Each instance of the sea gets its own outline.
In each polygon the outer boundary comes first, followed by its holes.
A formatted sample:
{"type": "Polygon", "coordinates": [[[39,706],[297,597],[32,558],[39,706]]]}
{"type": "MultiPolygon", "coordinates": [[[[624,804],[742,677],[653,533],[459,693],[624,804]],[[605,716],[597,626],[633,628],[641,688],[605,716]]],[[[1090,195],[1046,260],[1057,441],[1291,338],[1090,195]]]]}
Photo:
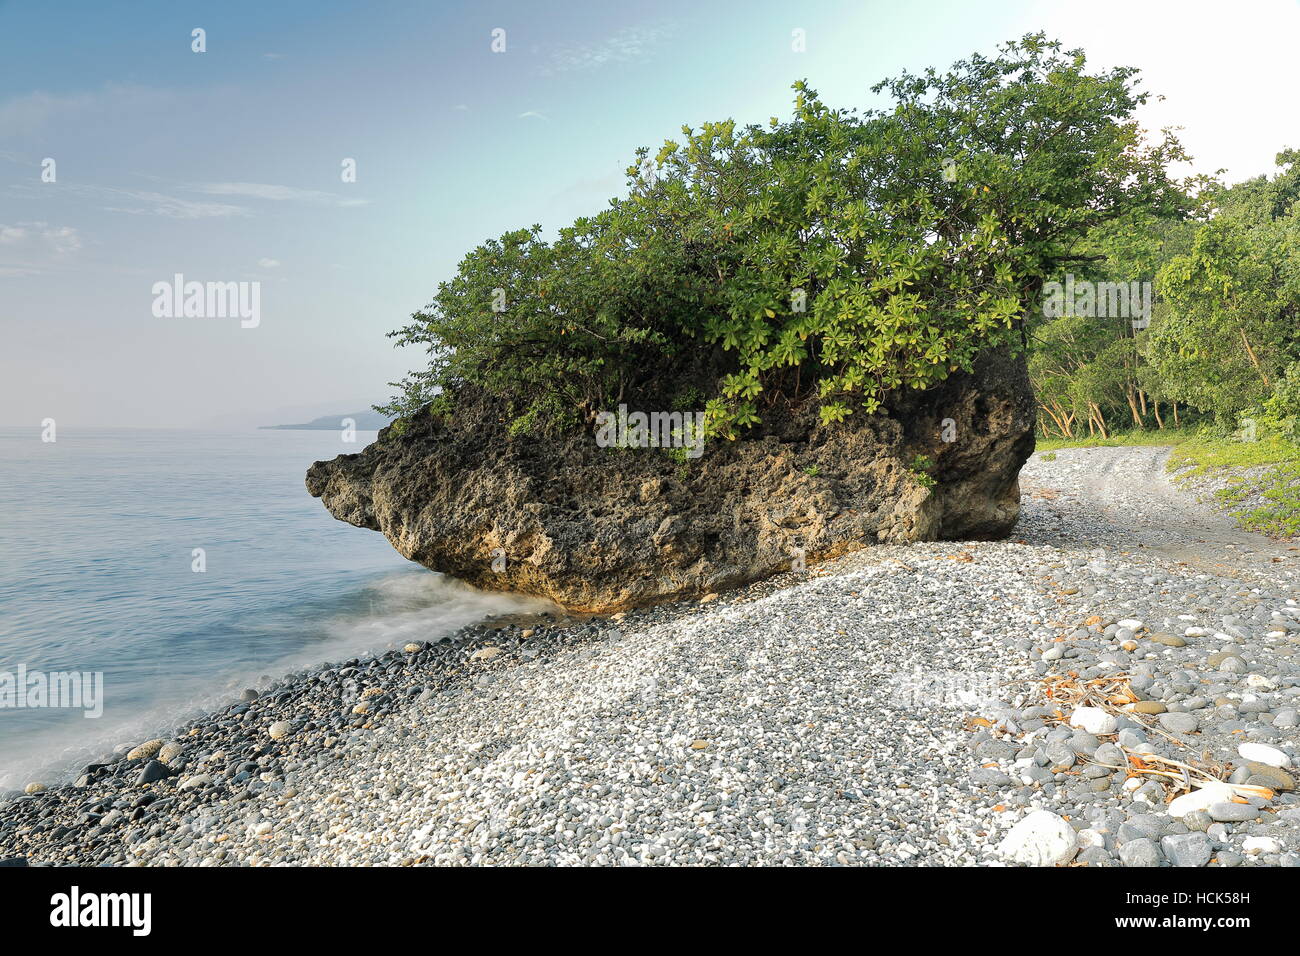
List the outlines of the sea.
{"type": "Polygon", "coordinates": [[[131,429],[77,429],[60,425],[51,442],[43,428],[0,428],[0,791],[22,789],[31,782],[62,783],[115,747],[161,735],[189,716],[229,704],[247,687],[257,688],[288,673],[453,634],[465,625],[497,615],[534,613],[553,608],[537,599],[477,590],[401,558],[381,534],[339,522],[305,491],[304,474],[311,462],[361,450],[376,434],[358,431],[352,444],[340,430],[251,430],[235,432],[131,429]]]}

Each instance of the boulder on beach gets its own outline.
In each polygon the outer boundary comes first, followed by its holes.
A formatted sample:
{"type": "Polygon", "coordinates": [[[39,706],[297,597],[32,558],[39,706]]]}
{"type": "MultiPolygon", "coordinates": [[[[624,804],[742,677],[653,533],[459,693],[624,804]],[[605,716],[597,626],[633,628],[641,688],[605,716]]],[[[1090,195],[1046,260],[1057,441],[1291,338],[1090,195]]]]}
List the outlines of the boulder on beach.
{"type": "Polygon", "coordinates": [[[819,422],[815,407],[767,410],[762,423],[735,441],[707,441],[699,458],[683,461],[658,448],[601,448],[590,431],[545,440],[510,433],[491,398],[461,399],[455,416],[415,414],[404,430],[386,429],[362,452],[312,464],[306,486],[338,520],[383,533],[404,557],[479,587],[544,596],[571,610],[604,613],[641,605],[699,596],[759,580],[807,562],[881,543],[998,538],[1008,535],[1019,515],[1018,472],[1033,449],[1034,402],[1022,357],[1000,348],[985,352],[969,373],[959,372],[927,390],[896,393],[875,415],[858,414],[828,426],[819,422]]]}

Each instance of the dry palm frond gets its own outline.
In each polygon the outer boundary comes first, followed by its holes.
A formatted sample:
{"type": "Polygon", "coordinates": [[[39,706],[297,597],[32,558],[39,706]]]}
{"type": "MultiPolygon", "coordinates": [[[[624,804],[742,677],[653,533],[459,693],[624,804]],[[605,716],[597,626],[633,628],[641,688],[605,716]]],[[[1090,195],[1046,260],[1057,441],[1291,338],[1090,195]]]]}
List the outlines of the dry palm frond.
{"type": "MultiPolygon", "coordinates": [[[[1043,693],[1049,702],[1062,704],[1073,708],[1083,706],[1094,707],[1116,715],[1123,716],[1144,725],[1148,731],[1156,733],[1177,744],[1183,743],[1159,726],[1154,715],[1142,713],[1129,708],[1141,699],[1129,684],[1130,674],[1121,673],[1085,680],[1080,679],[1075,671],[1062,675],[1050,675],[1042,679],[1043,693]]],[[[1058,712],[1054,720],[1068,721],[1068,715],[1058,712]]]]}
{"type": "Polygon", "coordinates": [[[1187,792],[1210,785],[1225,787],[1244,803],[1244,798],[1255,797],[1270,800],[1276,795],[1271,789],[1254,785],[1232,784],[1225,781],[1230,769],[1227,765],[1206,761],[1193,764],[1154,754],[1140,753],[1120,746],[1125,758],[1127,766],[1119,767],[1092,761],[1111,769],[1125,769],[1127,778],[1139,777],[1160,779],[1163,784],[1175,783],[1173,794],[1168,799],[1180,792],[1187,792]]]}
{"type": "MultiPolygon", "coordinates": [[[[1140,699],[1129,685],[1130,675],[1121,673],[1083,680],[1074,671],[1063,675],[1050,675],[1041,681],[1044,695],[1051,705],[1061,705],[1052,719],[1065,724],[1069,719],[1069,711],[1082,706],[1093,707],[1143,723],[1149,731],[1156,733],[1181,746],[1181,741],[1160,727],[1153,715],[1141,714],[1127,708],[1140,699]]],[[[1266,787],[1225,783],[1232,766],[1205,759],[1190,763],[1152,754],[1147,754],[1120,747],[1127,761],[1123,767],[1100,764],[1115,770],[1124,770],[1127,777],[1144,777],[1159,780],[1174,787],[1174,792],[1188,792],[1212,783],[1229,787],[1236,798],[1260,797],[1271,800],[1276,794],[1266,787]]]]}
{"type": "Polygon", "coordinates": [[[1130,675],[1122,673],[1085,680],[1079,678],[1075,671],[1062,675],[1050,675],[1043,679],[1044,694],[1051,703],[1067,705],[1071,707],[1090,706],[1126,716],[1139,716],[1123,709],[1127,705],[1135,703],[1140,699],[1129,684],[1130,675]]]}

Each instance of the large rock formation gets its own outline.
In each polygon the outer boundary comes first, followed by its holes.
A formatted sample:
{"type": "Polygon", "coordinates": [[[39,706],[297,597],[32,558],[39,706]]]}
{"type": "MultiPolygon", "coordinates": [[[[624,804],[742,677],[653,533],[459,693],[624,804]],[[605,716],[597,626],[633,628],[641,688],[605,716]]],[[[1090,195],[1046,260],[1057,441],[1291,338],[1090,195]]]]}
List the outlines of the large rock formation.
{"type": "Polygon", "coordinates": [[[856,413],[840,425],[820,426],[814,409],[766,408],[762,426],[738,441],[709,441],[701,457],[684,462],[661,449],[601,448],[590,433],[557,440],[510,436],[497,408],[486,399],[463,401],[450,422],[421,412],[401,435],[388,428],[363,452],[312,465],[306,488],[338,519],[383,533],[404,557],[484,588],[540,594],[572,610],[602,612],[697,595],[750,582],[789,568],[798,554],[810,561],[872,545],[939,539],[987,539],[1008,535],[1019,515],[1018,470],[1033,451],[1034,402],[1022,359],[1000,350],[984,354],[972,374],[958,373],[932,389],[900,395],[875,417],[856,413]],[[917,455],[931,459],[932,488],[916,475],[917,455]]]}

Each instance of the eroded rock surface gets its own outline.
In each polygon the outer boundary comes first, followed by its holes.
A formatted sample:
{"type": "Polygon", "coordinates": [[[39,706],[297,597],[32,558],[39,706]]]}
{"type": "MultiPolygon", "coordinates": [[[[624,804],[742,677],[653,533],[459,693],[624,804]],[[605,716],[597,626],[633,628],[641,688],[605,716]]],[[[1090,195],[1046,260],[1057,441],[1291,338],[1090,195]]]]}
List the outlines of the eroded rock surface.
{"type": "Polygon", "coordinates": [[[509,436],[505,416],[488,400],[463,402],[453,420],[420,413],[400,436],[388,428],[363,452],[313,464],[306,485],[336,518],[383,533],[404,557],[482,587],[542,595],[572,610],[603,612],[698,595],[761,579],[791,566],[800,556],[809,561],[879,544],[942,539],[990,539],[1008,535],[1019,514],[1018,472],[1033,448],[1033,398],[1022,360],[999,350],[985,354],[971,374],[959,373],[931,390],[901,396],[875,417],[858,413],[839,425],[820,426],[815,409],[762,409],[763,424],[739,441],[710,441],[699,458],[683,462],[663,449],[602,449],[589,433],[559,440],[509,436]],[[929,458],[933,488],[917,480],[917,455],[929,458]]]}

